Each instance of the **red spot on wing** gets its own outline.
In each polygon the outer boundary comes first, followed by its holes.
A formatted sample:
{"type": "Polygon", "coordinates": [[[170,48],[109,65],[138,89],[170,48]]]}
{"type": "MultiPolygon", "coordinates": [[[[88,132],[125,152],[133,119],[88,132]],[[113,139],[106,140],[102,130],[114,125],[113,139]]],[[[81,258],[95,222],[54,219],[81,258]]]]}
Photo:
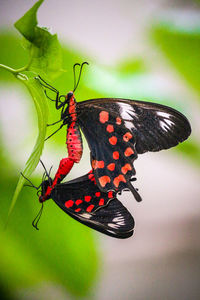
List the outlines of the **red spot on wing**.
{"type": "Polygon", "coordinates": [[[92,178],[90,178],[91,182],[93,182],[96,186],[96,181],[94,176],[94,174],[92,178]]]}
{"type": "Polygon", "coordinates": [[[113,193],[114,192],[110,191],[108,193],[108,198],[113,198],[113,193]]]}
{"type": "Polygon", "coordinates": [[[108,165],[107,168],[108,170],[113,171],[114,171],[115,167],[115,165],[116,164],[112,163],[108,165]]]}
{"type": "Polygon", "coordinates": [[[113,154],[113,159],[118,160],[119,158],[119,152],[118,151],[114,151],[113,154]]]}
{"type": "Polygon", "coordinates": [[[94,174],[89,174],[88,177],[91,181],[94,177],[94,174]]]}
{"type": "Polygon", "coordinates": [[[108,182],[109,184],[111,180],[109,176],[103,176],[99,178],[100,185],[103,187],[105,187],[105,186],[108,182]]]}
{"type": "Polygon", "coordinates": [[[131,165],[127,163],[127,164],[124,165],[121,169],[122,173],[125,174],[130,170],[132,170],[132,166],[131,165]]]}
{"type": "Polygon", "coordinates": [[[81,208],[78,208],[74,211],[77,212],[81,211],[81,208]]]}
{"type": "Polygon", "coordinates": [[[130,147],[129,147],[125,150],[124,154],[126,157],[131,156],[133,153],[134,155],[134,152],[132,148],[130,147]]]}
{"type": "Polygon", "coordinates": [[[127,142],[133,137],[131,133],[129,132],[128,132],[124,134],[123,139],[126,143],[127,142]]]}
{"type": "Polygon", "coordinates": [[[89,202],[91,200],[91,196],[85,196],[84,198],[86,202],[89,202]]]}
{"type": "Polygon", "coordinates": [[[113,125],[107,125],[106,129],[107,131],[107,132],[111,133],[115,130],[114,129],[113,125]]]}
{"type": "Polygon", "coordinates": [[[104,205],[104,199],[102,197],[99,202],[100,207],[102,205],[104,205]]]}
{"type": "Polygon", "coordinates": [[[123,181],[121,182],[126,182],[126,180],[124,176],[120,174],[120,175],[114,178],[113,182],[116,187],[118,187],[120,182],[123,181]]]}
{"type": "Polygon", "coordinates": [[[93,169],[102,168],[104,168],[104,161],[102,161],[92,160],[92,165],[93,169]]]}
{"type": "Polygon", "coordinates": [[[94,205],[89,205],[91,206],[88,206],[86,210],[87,212],[91,212],[94,207],[94,205]]]}
{"type": "Polygon", "coordinates": [[[70,200],[69,200],[65,202],[65,206],[68,208],[72,207],[74,203],[74,201],[70,200]]]}
{"type": "Polygon", "coordinates": [[[113,145],[116,145],[117,141],[117,137],[113,136],[110,138],[109,139],[109,143],[113,145]]]}
{"type": "Polygon", "coordinates": [[[95,193],[96,197],[100,197],[101,193],[99,192],[97,192],[95,193]]]}
{"type": "Polygon", "coordinates": [[[79,199],[75,201],[75,204],[78,205],[82,203],[83,201],[80,199],[79,199]]]}
{"type": "Polygon", "coordinates": [[[116,123],[117,125],[121,125],[122,121],[120,117],[117,117],[116,119],[116,123]]]}
{"type": "Polygon", "coordinates": [[[109,113],[106,111],[101,111],[99,114],[99,121],[102,123],[106,123],[108,121],[109,117],[109,113]]]}

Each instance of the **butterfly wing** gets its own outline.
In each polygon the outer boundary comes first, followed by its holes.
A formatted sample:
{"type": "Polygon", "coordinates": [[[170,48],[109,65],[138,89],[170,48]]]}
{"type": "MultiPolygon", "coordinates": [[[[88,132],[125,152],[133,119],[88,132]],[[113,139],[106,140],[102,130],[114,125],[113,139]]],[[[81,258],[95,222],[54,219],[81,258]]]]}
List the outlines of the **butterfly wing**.
{"type": "MultiPolygon", "coordinates": [[[[93,99],[77,103],[78,117],[81,126],[86,130],[94,125],[90,123],[90,116],[94,113],[95,109],[107,110],[111,114],[117,114],[124,122],[124,126],[131,131],[136,141],[135,147],[138,154],[141,154],[148,151],[157,151],[170,148],[187,139],[191,132],[191,127],[186,117],[175,109],[159,104],[149,102],[114,98],[102,98],[98,99],[93,99]]],[[[96,120],[97,124],[98,120],[96,120]]]]}
{"type": "Polygon", "coordinates": [[[57,205],[70,216],[87,226],[113,237],[120,238],[129,238],[133,233],[134,223],[134,219],[128,211],[116,197],[115,193],[111,191],[105,193],[100,191],[95,181],[94,174],[90,173],[69,182],[56,185],[51,194],[52,198],[57,205]]]}
{"type": "Polygon", "coordinates": [[[137,157],[137,153],[141,154],[147,151],[157,151],[170,148],[185,140],[190,135],[191,129],[188,120],[179,112],[171,108],[158,104],[146,102],[122,99],[109,98],[107,99],[95,99],[77,103],[77,115],[79,124],[88,142],[91,152],[91,161],[97,183],[100,189],[104,191],[111,190],[115,190],[120,191],[127,187],[136,194],[130,183],[130,179],[135,173],[133,162],[137,157]]]}

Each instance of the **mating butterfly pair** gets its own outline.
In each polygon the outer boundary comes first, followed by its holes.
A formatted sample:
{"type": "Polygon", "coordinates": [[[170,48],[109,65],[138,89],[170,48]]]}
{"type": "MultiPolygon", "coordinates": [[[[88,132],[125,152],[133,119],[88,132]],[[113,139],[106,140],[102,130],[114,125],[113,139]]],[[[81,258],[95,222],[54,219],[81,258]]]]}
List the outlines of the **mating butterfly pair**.
{"type": "MultiPolygon", "coordinates": [[[[49,99],[55,102],[57,109],[61,109],[61,119],[53,124],[63,121],[61,127],[67,123],[67,141],[69,157],[61,163],[53,181],[46,173],[49,178],[42,183],[42,193],[40,197],[41,202],[51,198],[68,214],[82,223],[92,228],[112,236],[119,238],[127,238],[133,234],[134,220],[128,211],[117,198],[117,194],[126,189],[130,190],[138,201],[142,200],[139,195],[131,183],[135,174],[133,163],[137,156],[148,151],[157,151],[170,148],[187,139],[191,132],[190,124],[184,115],[177,111],[169,107],[162,105],[148,102],[125,99],[111,98],[93,99],[77,103],[73,92],[69,92],[66,96],[60,95],[58,91],[40,78],[41,84],[46,88],[51,90],[56,93],[56,99],[49,99]],[[78,162],[82,152],[81,134],[79,129],[80,127],[85,136],[89,146],[91,154],[91,158],[92,172],[67,183],[60,183],[72,167],[74,162],[78,162]],[[63,96],[65,101],[60,101],[63,96]]],[[[74,92],[80,80],[81,70],[77,84],[75,83],[74,92]]]]}

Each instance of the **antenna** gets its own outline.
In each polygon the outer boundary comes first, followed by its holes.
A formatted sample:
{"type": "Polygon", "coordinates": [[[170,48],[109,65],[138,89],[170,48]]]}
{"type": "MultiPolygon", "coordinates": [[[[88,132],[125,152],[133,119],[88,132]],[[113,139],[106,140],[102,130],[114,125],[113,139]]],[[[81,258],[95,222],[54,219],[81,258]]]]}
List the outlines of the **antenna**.
{"type": "Polygon", "coordinates": [[[74,93],[77,88],[80,81],[82,71],[83,67],[85,64],[89,65],[89,64],[88,62],[84,62],[80,65],[79,63],[74,64],[73,68],[74,80],[74,87],[73,91],[74,93]],[[80,66],[80,69],[77,84],[76,81],[76,66],[80,66]]]}

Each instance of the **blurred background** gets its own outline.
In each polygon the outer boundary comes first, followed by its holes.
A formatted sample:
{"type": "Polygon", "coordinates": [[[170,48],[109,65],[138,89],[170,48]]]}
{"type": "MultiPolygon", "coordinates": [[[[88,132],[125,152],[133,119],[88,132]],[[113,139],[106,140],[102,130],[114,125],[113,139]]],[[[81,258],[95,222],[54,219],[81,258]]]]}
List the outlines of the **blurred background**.
{"type": "MultiPolygon", "coordinates": [[[[136,162],[137,180],[136,185],[144,201],[138,204],[128,192],[124,192],[120,198],[134,216],[136,222],[135,235],[127,240],[118,240],[95,232],[73,220],[62,212],[51,200],[46,203],[38,232],[30,225],[40,208],[35,191],[25,187],[20,195],[6,231],[3,229],[9,206],[19,175],[33,147],[37,134],[37,116],[30,96],[23,85],[8,73],[0,71],[0,160],[1,164],[0,177],[1,204],[0,223],[0,287],[1,299],[74,299],[121,300],[165,299],[169,300],[184,299],[196,300],[200,298],[200,153],[200,1],[190,0],[168,0],[140,1],[120,0],[84,1],[46,0],[38,11],[38,25],[48,27],[52,33],[57,33],[63,49],[63,64],[66,71],[55,82],[54,86],[64,94],[73,88],[72,65],[77,62],[87,61],[91,64],[85,68],[76,95],[78,101],[101,96],[110,97],[120,97],[152,101],[171,106],[181,111],[190,120],[192,127],[192,134],[188,141],[170,150],[140,155],[136,162]]],[[[21,37],[12,25],[36,2],[31,0],[0,0],[0,63],[19,68],[27,62],[27,54],[21,46],[21,37]]],[[[67,156],[65,141],[66,133],[64,129],[46,143],[42,158],[47,168],[53,167],[54,173],[61,158],[67,156]]],[[[84,140],[84,155],[80,164],[74,167],[68,179],[75,178],[89,171],[89,150],[84,140]]],[[[39,165],[31,179],[38,186],[41,180],[42,170],[39,165]]],[[[59,115],[50,103],[50,123],[57,120],[59,115]]]]}

